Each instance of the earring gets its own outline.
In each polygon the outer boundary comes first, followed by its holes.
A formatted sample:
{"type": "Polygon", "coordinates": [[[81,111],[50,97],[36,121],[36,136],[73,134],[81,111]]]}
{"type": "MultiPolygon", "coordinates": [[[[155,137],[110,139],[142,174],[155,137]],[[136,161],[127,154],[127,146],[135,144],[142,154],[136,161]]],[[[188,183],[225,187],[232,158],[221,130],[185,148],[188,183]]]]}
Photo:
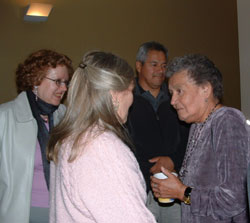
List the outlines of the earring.
{"type": "Polygon", "coordinates": [[[115,100],[113,104],[114,106],[114,110],[117,112],[119,108],[119,101],[117,100],[115,100]]]}
{"type": "Polygon", "coordinates": [[[38,86],[34,86],[34,93],[36,96],[35,100],[37,101],[38,99],[38,95],[37,97],[38,93],[38,86]]]}

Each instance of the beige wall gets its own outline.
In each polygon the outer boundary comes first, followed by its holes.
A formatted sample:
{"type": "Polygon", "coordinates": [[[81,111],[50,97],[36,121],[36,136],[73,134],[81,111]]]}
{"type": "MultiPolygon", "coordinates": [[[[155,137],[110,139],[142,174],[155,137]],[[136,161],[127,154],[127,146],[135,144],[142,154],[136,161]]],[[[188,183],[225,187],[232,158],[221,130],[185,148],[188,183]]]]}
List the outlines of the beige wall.
{"type": "Polygon", "coordinates": [[[238,24],[239,40],[240,68],[241,98],[241,105],[242,111],[246,117],[246,118],[250,120],[250,107],[249,92],[250,74],[249,76],[250,66],[250,46],[249,42],[250,38],[250,25],[249,27],[250,16],[249,12],[250,8],[250,1],[248,0],[239,0],[238,2],[237,0],[238,16],[238,24]]]}
{"type": "Polygon", "coordinates": [[[160,41],[168,47],[170,52],[170,58],[187,53],[200,53],[205,54],[215,62],[224,75],[225,95],[224,104],[240,108],[240,84],[238,54],[237,19],[237,12],[236,1],[232,0],[160,0],[155,1],[143,0],[128,0],[124,1],[110,0],[50,0],[38,2],[50,2],[54,4],[54,8],[47,22],[38,24],[27,23],[22,20],[22,9],[31,1],[19,0],[0,0],[0,26],[1,30],[0,39],[0,103],[10,100],[16,96],[14,74],[17,64],[23,60],[30,52],[42,48],[50,48],[66,54],[73,59],[75,66],[79,63],[83,53],[90,49],[100,49],[114,52],[126,59],[134,66],[135,55],[138,47],[142,42],[153,40],[160,41]]]}

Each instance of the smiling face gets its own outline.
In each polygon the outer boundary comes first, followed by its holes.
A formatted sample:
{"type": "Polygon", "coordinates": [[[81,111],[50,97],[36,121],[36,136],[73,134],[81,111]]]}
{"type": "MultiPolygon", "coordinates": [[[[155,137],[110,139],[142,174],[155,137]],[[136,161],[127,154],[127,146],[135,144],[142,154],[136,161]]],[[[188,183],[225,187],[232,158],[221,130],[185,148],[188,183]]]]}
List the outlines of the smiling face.
{"type": "Polygon", "coordinates": [[[125,91],[117,92],[111,91],[111,94],[115,105],[116,100],[118,103],[119,101],[119,105],[118,108],[117,113],[122,123],[124,123],[127,121],[128,111],[130,107],[132,104],[133,100],[133,96],[134,82],[131,82],[131,83],[128,88],[129,89],[123,90],[125,91]]]}
{"type": "Polygon", "coordinates": [[[48,78],[56,80],[67,81],[69,80],[69,76],[67,67],[63,65],[62,67],[60,65],[55,68],[49,68],[47,72],[46,78],[44,78],[41,83],[38,87],[37,92],[37,96],[44,101],[49,104],[55,105],[55,106],[59,105],[64,94],[67,90],[67,86],[64,84],[59,85],[61,86],[57,86],[57,85],[54,81],[47,79],[48,78]]]}
{"type": "Polygon", "coordinates": [[[178,115],[179,119],[188,123],[202,122],[206,119],[208,111],[211,111],[208,109],[209,101],[207,103],[205,99],[211,98],[211,85],[209,84],[199,86],[190,78],[189,78],[187,70],[175,73],[169,80],[169,91],[172,96],[171,103],[176,110],[178,115]]]}
{"type": "Polygon", "coordinates": [[[147,55],[147,60],[143,63],[142,63],[138,61],[136,63],[136,69],[138,73],[139,81],[140,84],[143,89],[147,91],[147,90],[151,92],[152,95],[157,96],[160,90],[162,84],[165,79],[165,76],[167,59],[165,55],[162,51],[150,50],[147,55]]]}

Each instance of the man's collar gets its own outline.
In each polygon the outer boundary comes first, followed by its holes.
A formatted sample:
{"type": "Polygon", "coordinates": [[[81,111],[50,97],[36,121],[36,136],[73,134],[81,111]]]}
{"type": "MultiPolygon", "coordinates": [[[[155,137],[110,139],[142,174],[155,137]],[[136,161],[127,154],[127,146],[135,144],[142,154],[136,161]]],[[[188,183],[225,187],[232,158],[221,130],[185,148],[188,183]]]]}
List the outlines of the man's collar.
{"type": "MultiPolygon", "coordinates": [[[[144,90],[139,83],[139,79],[137,77],[136,79],[136,83],[134,91],[136,93],[134,94],[141,95],[146,92],[148,92],[144,90]]],[[[168,94],[168,88],[166,83],[164,81],[162,85],[163,86],[161,86],[159,94],[162,92],[162,93],[167,94],[168,94]]]]}

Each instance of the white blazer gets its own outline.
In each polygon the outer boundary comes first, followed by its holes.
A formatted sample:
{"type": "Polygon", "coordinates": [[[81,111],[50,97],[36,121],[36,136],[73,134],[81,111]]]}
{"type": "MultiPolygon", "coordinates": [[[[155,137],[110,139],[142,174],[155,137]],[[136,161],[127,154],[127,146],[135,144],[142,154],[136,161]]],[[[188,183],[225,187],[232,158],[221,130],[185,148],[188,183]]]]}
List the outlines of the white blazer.
{"type": "MultiPolygon", "coordinates": [[[[18,222],[23,223],[29,223],[30,207],[31,195],[33,176],[35,149],[36,151],[37,133],[38,129],[36,120],[34,118],[25,92],[21,92],[14,100],[1,105],[0,106],[0,223],[14,223],[18,222]]],[[[65,105],[60,105],[58,109],[54,113],[54,123],[58,124],[59,120],[63,117],[65,110],[65,105]]]]}

